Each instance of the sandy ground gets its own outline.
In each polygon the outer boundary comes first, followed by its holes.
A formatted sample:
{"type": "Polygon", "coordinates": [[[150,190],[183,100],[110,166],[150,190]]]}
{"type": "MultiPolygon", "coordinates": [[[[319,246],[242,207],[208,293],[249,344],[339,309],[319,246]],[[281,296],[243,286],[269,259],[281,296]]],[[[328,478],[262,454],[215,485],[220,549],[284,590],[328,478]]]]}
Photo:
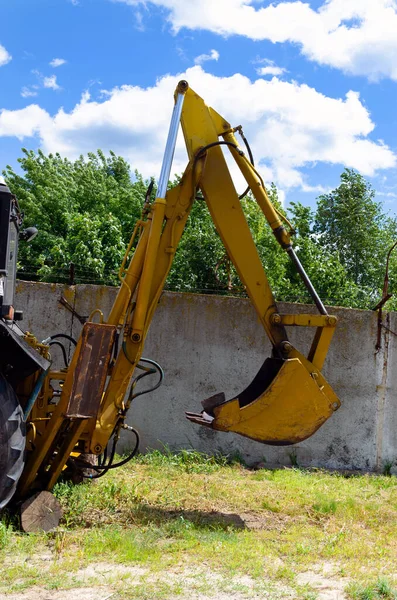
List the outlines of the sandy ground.
{"type": "MultiPolygon", "coordinates": [[[[176,571],[153,575],[145,567],[127,566],[99,563],[85,568],[73,573],[73,579],[65,580],[65,589],[51,590],[34,587],[18,592],[0,595],[0,600],[117,600],[122,597],[141,597],[142,588],[149,584],[156,584],[160,582],[167,584],[180,584],[182,592],[168,598],[178,600],[239,600],[286,599],[301,598],[285,584],[274,585],[274,591],[256,593],[255,589],[258,582],[247,576],[235,577],[227,582],[222,581],[222,576],[214,573],[204,567],[196,572],[187,572],[182,569],[176,571]],[[213,591],[210,595],[199,593],[194,589],[197,575],[212,583],[213,591]],[[244,591],[233,590],[221,591],[225,584],[232,587],[243,587],[244,591]],[[121,580],[123,590],[128,591],[128,596],[121,596],[115,588],[120,589],[121,580]]],[[[331,564],[314,565],[312,570],[298,575],[296,583],[303,586],[308,586],[317,600],[347,600],[343,591],[348,583],[347,578],[338,578],[335,574],[335,567],[331,564]]],[[[153,600],[157,600],[154,592],[153,600]]]]}

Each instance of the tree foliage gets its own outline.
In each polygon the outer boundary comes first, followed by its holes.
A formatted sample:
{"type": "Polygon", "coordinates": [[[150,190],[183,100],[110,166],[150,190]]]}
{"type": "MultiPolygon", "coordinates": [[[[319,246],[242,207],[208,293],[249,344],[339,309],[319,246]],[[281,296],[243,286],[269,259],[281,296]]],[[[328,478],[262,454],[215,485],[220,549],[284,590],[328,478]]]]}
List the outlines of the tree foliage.
{"type": "Polygon", "coordinates": [[[23,156],[19,161],[23,175],[18,174],[8,165],[4,174],[10,187],[18,198],[25,215],[25,226],[35,225],[40,233],[31,244],[21,244],[19,258],[20,265],[19,276],[37,278],[49,281],[62,281],[68,274],[70,262],[75,263],[79,281],[116,283],[116,271],[121,261],[135,222],[141,213],[142,201],[147,185],[137,172],[132,180],[128,162],[112,153],[107,157],[100,151],[74,161],[63,158],[58,154],[46,156],[39,150],[37,154],[32,151],[23,150],[23,156]]]}
{"type": "MultiPolygon", "coordinates": [[[[49,281],[67,281],[70,262],[75,264],[76,281],[117,284],[117,272],[136,221],[140,215],[148,183],[136,172],[132,174],[126,161],[112,153],[106,157],[100,150],[72,162],[58,154],[46,156],[42,153],[23,150],[19,174],[8,166],[4,174],[11,189],[17,196],[24,212],[26,226],[35,225],[41,233],[29,244],[20,244],[19,277],[49,281]]],[[[373,306],[380,298],[387,252],[397,237],[396,220],[384,214],[381,204],[375,200],[375,191],[362,176],[353,170],[347,169],[342,173],[340,185],[334,190],[319,197],[316,210],[298,203],[291,203],[287,216],[293,223],[295,231],[294,246],[315,287],[326,303],[365,308],[373,306]]],[[[203,199],[194,203],[167,282],[168,289],[224,293],[244,293],[244,289],[228,257],[203,199]]],[[[257,203],[249,193],[242,201],[242,206],[272,289],[278,300],[308,302],[310,298],[286,253],[281,250],[257,203]]],[[[390,271],[391,290],[397,280],[397,256],[392,255],[390,271]]],[[[280,212],[284,211],[278,198],[276,187],[272,184],[267,193],[280,212]]]]}
{"type": "MultiPolygon", "coordinates": [[[[227,254],[214,225],[204,200],[194,202],[192,210],[179,246],[169,278],[169,285],[172,289],[183,290],[195,289],[197,291],[224,293],[230,292],[237,293],[243,292],[243,288],[238,276],[227,254]]],[[[282,252],[264,217],[255,200],[248,194],[242,201],[242,207],[272,288],[280,292],[284,285],[284,278],[288,257],[282,252]]],[[[273,202],[282,211],[275,186],[272,186],[269,192],[273,202]]]]}
{"type": "Polygon", "coordinates": [[[385,215],[381,204],[375,200],[375,192],[369,183],[359,173],[347,168],[341,175],[341,184],[333,191],[319,197],[313,230],[318,233],[324,246],[336,254],[339,260],[354,283],[362,289],[371,293],[381,287],[384,273],[383,267],[388,249],[397,238],[396,220],[385,215]]]}

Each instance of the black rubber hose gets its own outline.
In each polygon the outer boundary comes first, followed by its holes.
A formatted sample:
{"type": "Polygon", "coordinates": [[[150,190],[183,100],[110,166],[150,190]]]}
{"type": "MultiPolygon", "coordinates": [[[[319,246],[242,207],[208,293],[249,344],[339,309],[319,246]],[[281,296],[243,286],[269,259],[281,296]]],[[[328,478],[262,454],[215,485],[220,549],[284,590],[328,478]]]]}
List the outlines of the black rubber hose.
{"type": "Polygon", "coordinates": [[[55,334],[49,337],[42,341],[44,344],[49,342],[55,339],[60,338],[64,338],[68,340],[76,346],[77,346],[77,341],[71,336],[67,334],[59,333],[60,334],[55,334]]]}
{"type": "Polygon", "coordinates": [[[109,470],[121,467],[128,463],[136,454],[138,450],[140,441],[140,437],[138,431],[131,427],[127,429],[135,434],[136,442],[134,448],[130,454],[124,459],[117,463],[113,464],[116,446],[116,442],[114,440],[113,442],[111,454],[108,464],[103,466],[89,465],[87,463],[87,468],[91,468],[99,473],[96,475],[86,475],[82,474],[83,477],[89,479],[96,479],[106,474],[109,470]]]}
{"type": "Polygon", "coordinates": [[[76,347],[77,345],[77,341],[71,336],[67,334],[65,334],[59,333],[61,334],[56,334],[51,336],[50,338],[51,340],[59,338],[64,338],[68,340],[74,344],[76,347]]]}
{"type": "MultiPolygon", "coordinates": [[[[96,475],[81,475],[87,479],[96,479],[103,476],[111,469],[120,467],[128,463],[136,454],[139,448],[140,438],[138,431],[132,427],[128,427],[128,431],[130,431],[135,435],[136,441],[133,451],[124,459],[117,463],[113,464],[117,442],[114,438],[108,464],[105,464],[107,455],[107,447],[105,450],[99,465],[87,465],[87,467],[97,472],[96,475]]],[[[134,394],[128,399],[129,403],[137,397],[155,390],[160,386],[164,378],[164,373],[162,367],[154,360],[141,357],[140,361],[148,363],[154,366],[155,369],[146,370],[142,365],[137,364],[137,368],[145,369],[146,372],[140,375],[136,378],[135,383],[146,376],[158,372],[159,376],[159,381],[151,388],[134,394]]],[[[126,351],[125,342],[123,342],[122,347],[124,353],[127,359],[133,364],[130,360],[126,351]]],[[[114,430],[117,431],[117,423],[114,430]]]]}
{"type": "Polygon", "coordinates": [[[254,166],[255,166],[253,155],[249,144],[247,139],[241,129],[239,132],[241,136],[246,147],[247,151],[249,155],[250,161],[253,167],[254,166]]]}
{"type": "Polygon", "coordinates": [[[229,146],[240,152],[237,144],[230,142],[219,140],[218,141],[210,143],[199,150],[195,156],[194,161],[194,163],[196,163],[198,159],[202,157],[208,149],[218,146],[223,145],[229,146]]]}
{"type": "MultiPolygon", "coordinates": [[[[243,140],[244,143],[248,153],[252,166],[254,166],[254,160],[252,152],[247,139],[244,134],[241,128],[239,131],[240,136],[243,140]]],[[[249,185],[246,189],[239,197],[240,200],[244,198],[248,193],[250,189],[249,185]]]]}
{"type": "MultiPolygon", "coordinates": [[[[238,145],[231,142],[223,141],[219,140],[219,141],[211,143],[205,146],[199,150],[194,159],[194,166],[196,163],[207,150],[213,147],[222,145],[226,145],[231,147],[238,151],[241,155],[243,152],[239,149],[238,145]]],[[[253,159],[252,153],[247,141],[244,135],[242,133],[242,137],[247,149],[250,159],[252,165],[254,164],[253,159]]],[[[241,195],[237,196],[242,199],[246,196],[250,189],[249,185],[241,195]]],[[[196,199],[201,199],[201,197],[196,197],[196,199]]]]}
{"type": "Polygon", "coordinates": [[[107,446],[106,446],[102,455],[98,456],[98,466],[100,466],[100,467],[105,465],[107,460],[107,446]]]}
{"type": "MultiPolygon", "coordinates": [[[[142,378],[157,371],[159,375],[159,379],[155,386],[151,388],[137,393],[132,395],[130,399],[131,401],[138,397],[143,395],[154,391],[160,387],[164,379],[164,372],[161,366],[155,361],[151,359],[143,358],[141,357],[140,361],[148,363],[154,365],[155,369],[148,372],[137,377],[136,380],[137,381],[142,378]]],[[[139,369],[139,364],[137,366],[139,369]]]]}
{"type": "Polygon", "coordinates": [[[113,443],[111,453],[108,464],[102,467],[97,466],[93,465],[87,465],[87,468],[90,468],[98,472],[97,473],[96,475],[87,475],[81,474],[83,478],[90,479],[95,479],[99,478],[103,476],[108,472],[111,467],[112,469],[112,464],[114,459],[116,447],[116,442],[114,439],[113,443]]]}
{"type": "Polygon", "coordinates": [[[62,352],[64,360],[65,365],[66,369],[68,366],[68,362],[66,352],[66,350],[62,343],[58,341],[53,341],[49,343],[49,345],[50,347],[56,345],[60,347],[61,347],[62,352]]]}
{"type": "Polygon", "coordinates": [[[135,446],[133,450],[126,458],[119,462],[115,464],[112,464],[109,468],[111,469],[120,467],[128,463],[136,454],[138,450],[140,441],[140,437],[138,431],[136,430],[132,427],[131,427],[127,430],[130,431],[134,434],[136,438],[136,442],[135,446]]]}
{"type": "MultiPolygon", "coordinates": [[[[137,397],[155,390],[162,384],[164,377],[164,372],[161,366],[154,360],[141,357],[139,361],[144,362],[154,365],[159,374],[159,380],[154,387],[144,391],[140,392],[131,398],[131,400],[137,397]]],[[[123,342],[122,347],[125,356],[130,363],[133,364],[135,363],[128,357],[128,355],[125,342],[123,342]]],[[[136,379],[140,379],[145,376],[152,373],[148,372],[140,376],[136,379]]],[[[136,368],[142,368],[138,363],[136,368]]]]}

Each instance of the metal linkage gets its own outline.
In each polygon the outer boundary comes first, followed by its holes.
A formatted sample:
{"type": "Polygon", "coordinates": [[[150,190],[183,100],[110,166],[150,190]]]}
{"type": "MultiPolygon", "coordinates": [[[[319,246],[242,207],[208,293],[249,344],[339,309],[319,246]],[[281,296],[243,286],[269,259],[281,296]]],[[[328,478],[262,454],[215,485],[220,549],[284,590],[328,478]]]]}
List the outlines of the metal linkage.
{"type": "Polygon", "coordinates": [[[321,315],[327,315],[328,313],[325,307],[312,284],[305,270],[292,246],[286,249],[286,250],[295,266],[304,283],[321,315]]]}

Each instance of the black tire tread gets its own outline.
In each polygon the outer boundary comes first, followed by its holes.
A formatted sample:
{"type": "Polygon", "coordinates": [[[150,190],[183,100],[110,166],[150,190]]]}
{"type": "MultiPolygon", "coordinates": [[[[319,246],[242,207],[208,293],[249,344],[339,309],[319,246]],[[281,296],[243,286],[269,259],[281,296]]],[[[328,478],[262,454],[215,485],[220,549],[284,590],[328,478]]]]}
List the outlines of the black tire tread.
{"type": "Polygon", "coordinates": [[[18,481],[24,469],[25,455],[26,427],[23,416],[23,412],[16,395],[13,389],[2,374],[0,372],[0,510],[4,508],[10,501],[16,490],[18,481]]]}

